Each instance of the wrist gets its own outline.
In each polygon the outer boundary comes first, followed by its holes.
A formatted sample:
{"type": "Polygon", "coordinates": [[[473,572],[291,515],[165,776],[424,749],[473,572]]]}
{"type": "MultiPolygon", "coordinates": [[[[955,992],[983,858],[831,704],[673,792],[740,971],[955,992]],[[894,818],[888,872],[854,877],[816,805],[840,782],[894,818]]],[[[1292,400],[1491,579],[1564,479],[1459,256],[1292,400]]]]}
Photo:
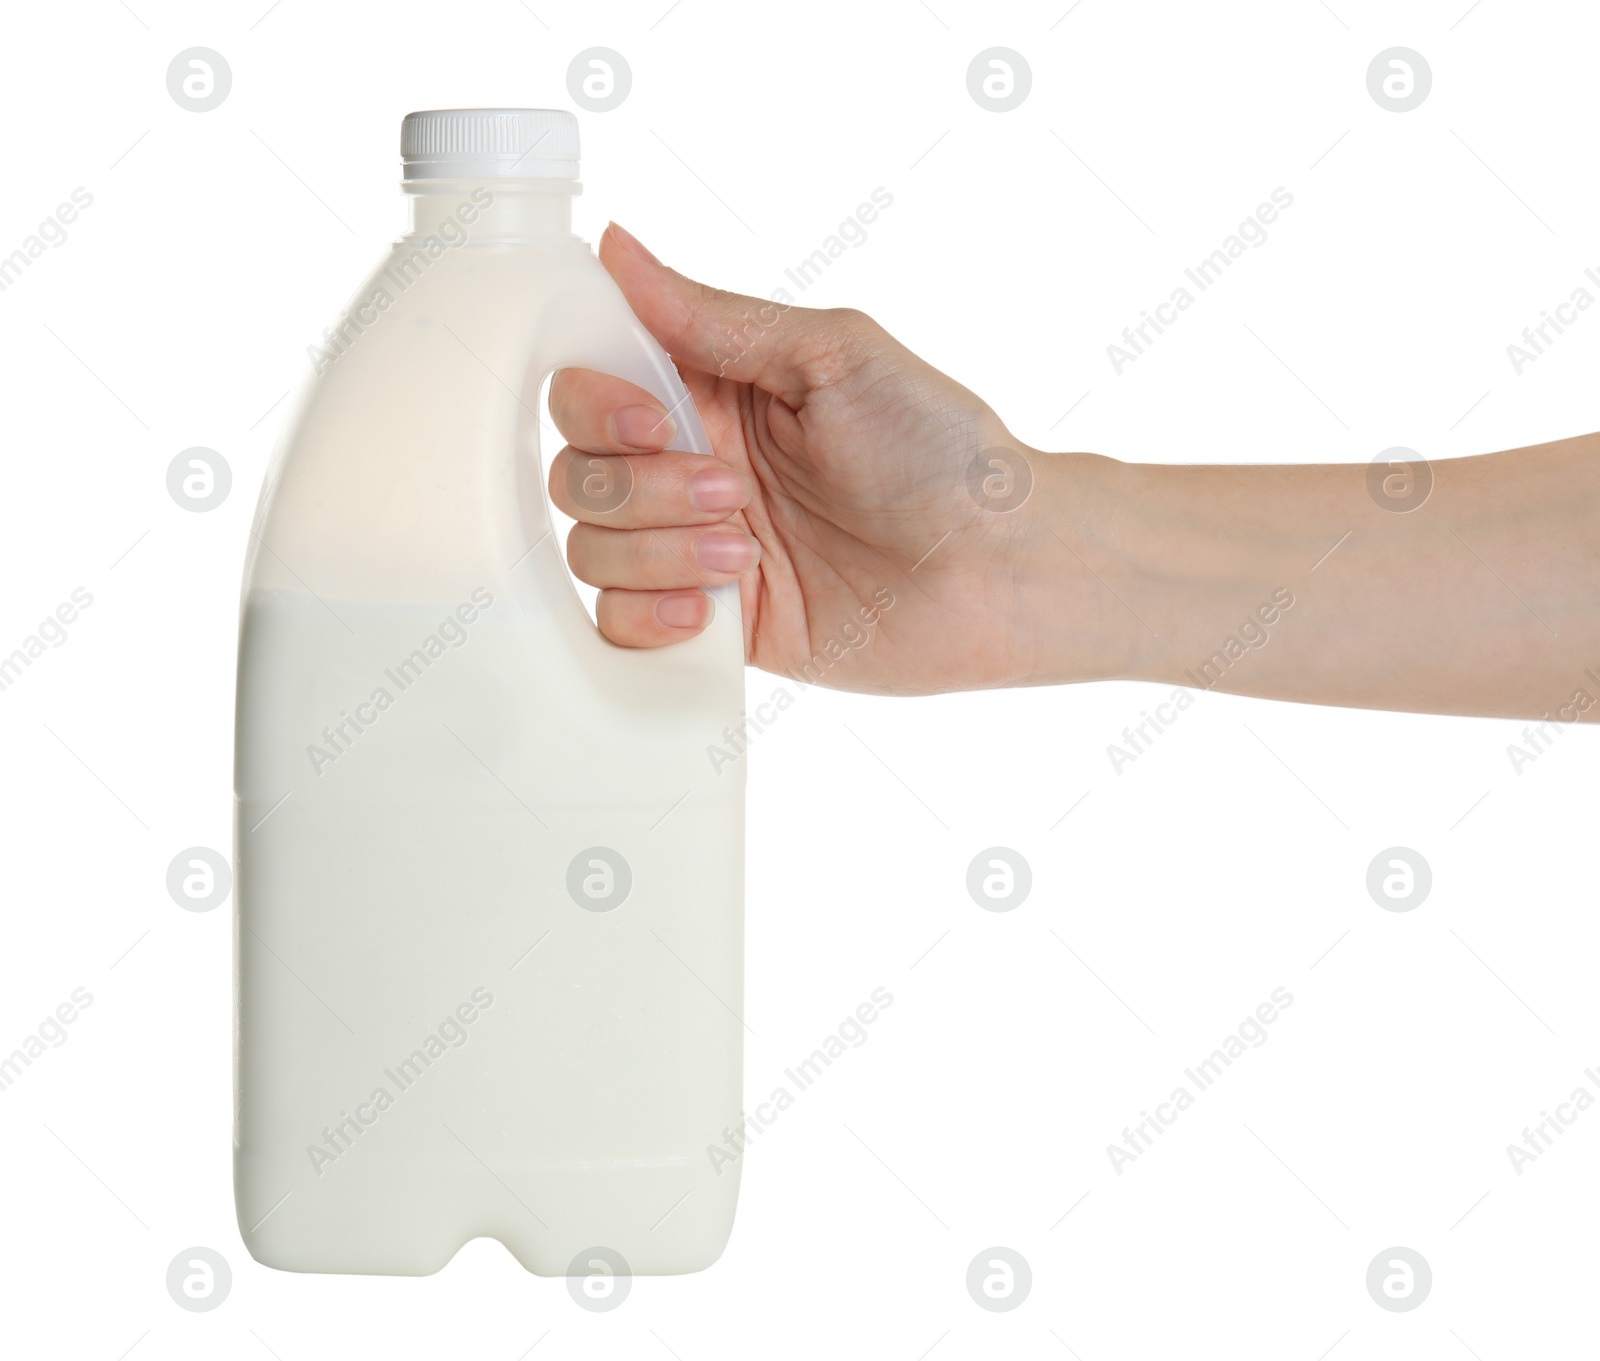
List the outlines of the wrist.
{"type": "Polygon", "coordinates": [[[1039,455],[1044,492],[1029,538],[1034,547],[1028,575],[1036,581],[1029,610],[1030,626],[1039,630],[1040,684],[1089,679],[1126,679],[1240,692],[1289,694],[1288,673],[1315,670],[1327,657],[1304,646],[1301,609],[1283,624],[1298,599],[1311,603],[1327,580],[1310,576],[1317,564],[1357,526],[1384,516],[1366,497],[1360,471],[1309,466],[1135,464],[1083,455],[1039,455]],[[1276,644],[1267,656],[1259,655],[1284,627],[1302,642],[1276,644]]]}
{"type": "Polygon", "coordinates": [[[1016,513],[1014,573],[1019,654],[1026,659],[1025,684],[1047,685],[1097,680],[1156,678],[1164,662],[1156,629],[1149,617],[1153,580],[1147,551],[1137,536],[1137,516],[1132,515],[1134,468],[1109,457],[1087,453],[1047,453],[1030,449],[1025,452],[1034,477],[1033,493],[1016,513]]]}

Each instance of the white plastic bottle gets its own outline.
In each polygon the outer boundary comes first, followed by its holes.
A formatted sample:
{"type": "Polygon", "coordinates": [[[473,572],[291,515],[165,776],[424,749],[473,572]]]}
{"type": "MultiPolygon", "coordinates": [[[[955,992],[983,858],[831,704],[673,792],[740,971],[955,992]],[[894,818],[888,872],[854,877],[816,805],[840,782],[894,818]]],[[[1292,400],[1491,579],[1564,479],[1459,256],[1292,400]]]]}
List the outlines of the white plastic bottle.
{"type": "Polygon", "coordinates": [[[242,604],[236,750],[236,1200],[241,1233],[257,1261],[296,1271],[425,1274],[441,1269],[466,1240],[490,1235],[538,1274],[681,1273],[709,1266],[732,1230],[739,1166],[708,1152],[741,1126],[743,766],[717,757],[742,713],[742,631],[734,589],[718,588],[712,625],[696,640],[658,650],[625,650],[602,639],[574,590],[549,520],[539,458],[541,382],[560,366],[608,371],[646,388],[674,412],[680,448],[710,450],[678,374],[569,223],[577,172],[577,123],[567,112],[462,110],[409,115],[401,133],[412,224],[313,351],[315,369],[271,463],[252,534],[242,604]]]}

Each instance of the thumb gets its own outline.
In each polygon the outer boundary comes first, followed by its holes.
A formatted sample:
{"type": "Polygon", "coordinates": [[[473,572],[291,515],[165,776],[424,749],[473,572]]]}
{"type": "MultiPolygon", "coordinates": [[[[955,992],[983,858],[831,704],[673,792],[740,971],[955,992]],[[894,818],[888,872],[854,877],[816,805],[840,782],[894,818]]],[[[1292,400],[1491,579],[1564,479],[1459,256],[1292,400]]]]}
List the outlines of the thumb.
{"type": "Polygon", "coordinates": [[[635,314],[679,366],[755,385],[798,408],[832,355],[842,347],[843,328],[824,311],[719,290],[690,279],[664,265],[628,232],[611,222],[602,237],[598,257],[622,291],[635,314]]]}

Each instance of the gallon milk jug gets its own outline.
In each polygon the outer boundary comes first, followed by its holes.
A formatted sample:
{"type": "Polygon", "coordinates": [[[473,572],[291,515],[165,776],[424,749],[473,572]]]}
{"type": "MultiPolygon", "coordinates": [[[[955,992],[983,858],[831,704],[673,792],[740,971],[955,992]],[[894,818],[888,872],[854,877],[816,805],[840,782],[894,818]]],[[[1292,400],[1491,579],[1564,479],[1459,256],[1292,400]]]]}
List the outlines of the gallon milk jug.
{"type": "Polygon", "coordinates": [[[411,224],[311,352],[314,371],[272,459],[253,526],[243,587],[236,742],[236,1212],[247,1247],[258,1262],[293,1271],[428,1274],[477,1236],[496,1238],[531,1272],[593,1277],[581,1287],[598,1299],[628,1274],[694,1272],[717,1259],[732,1229],[739,1163],[707,1153],[741,1127],[743,765],[708,758],[742,716],[742,630],[734,588],[717,588],[713,623],[695,640],[656,650],[621,649],[601,637],[575,592],[549,519],[540,460],[540,385],[558,367],[613,373],[648,390],[674,414],[677,448],[711,452],[679,376],[570,223],[578,170],[577,121],[564,111],[460,110],[410,114],[401,134],[411,224]]]}

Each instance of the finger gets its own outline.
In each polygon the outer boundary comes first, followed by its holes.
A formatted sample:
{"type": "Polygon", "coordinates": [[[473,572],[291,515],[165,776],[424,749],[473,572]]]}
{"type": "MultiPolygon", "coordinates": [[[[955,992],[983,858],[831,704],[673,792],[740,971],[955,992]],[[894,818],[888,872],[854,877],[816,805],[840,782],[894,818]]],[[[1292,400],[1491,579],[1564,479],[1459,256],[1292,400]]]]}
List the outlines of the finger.
{"type": "Polygon", "coordinates": [[[573,447],[599,453],[655,452],[669,445],[677,427],[664,406],[646,391],[622,379],[583,369],[562,369],[553,376],[550,392],[550,413],[560,433],[573,447]]]}
{"type": "Polygon", "coordinates": [[[699,590],[684,590],[668,592],[609,589],[601,592],[596,605],[597,622],[604,636],[621,646],[646,648],[684,641],[702,631],[710,621],[715,607],[709,597],[699,590]]]}
{"type": "Polygon", "coordinates": [[[619,529],[710,524],[720,522],[745,505],[751,495],[748,481],[742,473],[712,457],[679,451],[668,451],[649,457],[612,456],[583,452],[570,446],[560,451],[552,462],[549,485],[552,500],[559,510],[578,521],[619,529]]]}
{"type": "Polygon", "coordinates": [[[841,357],[857,353],[863,344],[886,342],[888,338],[866,317],[856,312],[815,310],[718,290],[692,280],[663,265],[627,232],[612,222],[601,239],[600,260],[618,284],[638,318],[680,365],[754,384],[799,408],[808,390],[837,377],[841,357]]]}
{"type": "Polygon", "coordinates": [[[633,590],[669,590],[726,583],[759,561],[759,545],[750,535],[728,527],[621,530],[580,523],[571,530],[566,548],[572,574],[592,586],[633,590]]]}

